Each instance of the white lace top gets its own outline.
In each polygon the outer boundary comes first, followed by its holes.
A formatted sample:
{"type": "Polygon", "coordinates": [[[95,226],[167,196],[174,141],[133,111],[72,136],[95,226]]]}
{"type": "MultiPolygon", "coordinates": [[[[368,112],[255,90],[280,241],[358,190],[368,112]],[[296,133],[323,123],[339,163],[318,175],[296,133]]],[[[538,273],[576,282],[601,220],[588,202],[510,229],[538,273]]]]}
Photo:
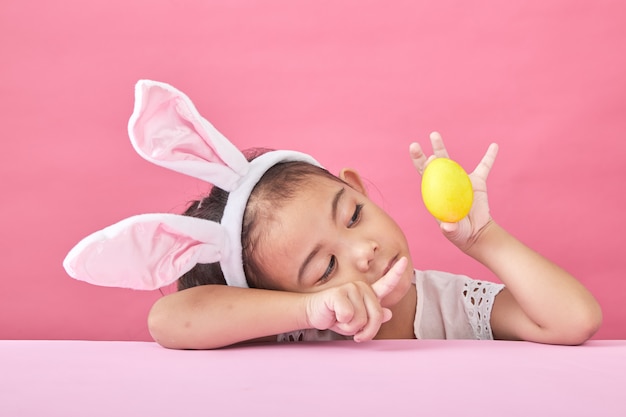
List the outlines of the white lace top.
{"type": "MultiPolygon", "coordinates": [[[[416,270],[414,276],[415,289],[418,293],[414,329],[414,333],[417,339],[493,339],[490,323],[491,311],[495,297],[504,287],[504,285],[485,281],[474,280],[466,276],[437,271],[420,271],[416,270]]],[[[327,330],[306,329],[278,335],[278,342],[338,340],[349,338],[327,330]]]]}

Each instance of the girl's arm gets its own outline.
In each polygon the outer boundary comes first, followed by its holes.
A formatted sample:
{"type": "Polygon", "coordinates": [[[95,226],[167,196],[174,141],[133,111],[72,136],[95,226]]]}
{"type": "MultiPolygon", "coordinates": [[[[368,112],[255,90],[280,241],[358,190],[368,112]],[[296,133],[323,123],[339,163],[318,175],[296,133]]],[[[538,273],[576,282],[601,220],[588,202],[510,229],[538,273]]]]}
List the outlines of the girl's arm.
{"type": "Polygon", "coordinates": [[[371,286],[363,282],[352,282],[314,293],[301,293],[232,287],[224,285],[210,285],[198,286],[164,296],[156,302],[149,313],[148,326],[153,339],[164,347],[178,349],[211,349],[249,341],[276,341],[276,335],[302,329],[329,329],[339,334],[353,336],[357,342],[373,339],[383,323],[391,319],[391,311],[380,306],[380,300],[393,290],[400,280],[407,265],[407,258],[401,258],[390,271],[371,286]]]}
{"type": "Polygon", "coordinates": [[[601,310],[596,300],[572,275],[522,243],[497,224],[491,220],[483,229],[473,244],[466,252],[490,269],[507,287],[496,297],[492,309],[491,324],[494,337],[500,339],[519,339],[545,343],[573,345],[582,343],[591,337],[598,329],[602,320],[601,310]]]}
{"type": "MultiPolygon", "coordinates": [[[[492,220],[489,210],[486,181],[497,154],[498,146],[492,143],[478,166],[470,176],[474,190],[474,201],[469,215],[458,223],[441,223],[440,227],[447,238],[464,252],[485,265],[505,284],[506,288],[496,296],[491,316],[492,330],[496,339],[517,339],[556,344],[579,344],[591,337],[600,326],[602,319],[600,307],[592,295],[571,275],[522,243],[492,220]]],[[[418,144],[412,144],[410,150],[411,157],[416,168],[421,174],[429,161],[435,157],[449,157],[440,134],[434,132],[431,136],[434,155],[427,158],[418,144]]]]}
{"type": "Polygon", "coordinates": [[[209,349],[222,347],[241,342],[256,340],[277,340],[268,336],[308,327],[305,315],[305,299],[301,294],[273,291],[231,287],[224,285],[204,285],[183,290],[160,298],[153,306],[148,317],[148,328],[155,341],[165,347],[175,349],[209,349]]]}

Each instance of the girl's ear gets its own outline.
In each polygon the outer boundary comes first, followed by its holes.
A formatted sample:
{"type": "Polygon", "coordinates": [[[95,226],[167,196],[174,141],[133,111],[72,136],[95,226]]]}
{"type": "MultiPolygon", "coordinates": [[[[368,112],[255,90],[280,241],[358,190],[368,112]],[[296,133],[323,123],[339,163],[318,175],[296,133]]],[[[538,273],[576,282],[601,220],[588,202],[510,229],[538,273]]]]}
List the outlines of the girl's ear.
{"type": "Polygon", "coordinates": [[[339,174],[339,178],[346,182],[351,187],[367,197],[368,195],[367,191],[364,185],[361,177],[356,170],[349,168],[343,168],[339,174]]]}

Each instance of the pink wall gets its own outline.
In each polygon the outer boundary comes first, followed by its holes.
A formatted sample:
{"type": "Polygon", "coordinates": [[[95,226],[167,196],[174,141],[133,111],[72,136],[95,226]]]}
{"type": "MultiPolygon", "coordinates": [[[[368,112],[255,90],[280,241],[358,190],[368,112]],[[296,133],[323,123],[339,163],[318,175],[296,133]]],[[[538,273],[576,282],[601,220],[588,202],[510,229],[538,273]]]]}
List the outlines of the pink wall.
{"type": "Polygon", "coordinates": [[[132,107],[134,81],[143,77],[169,82],[190,95],[202,113],[239,146],[288,147],[312,153],[334,172],[345,165],[360,168],[375,199],[391,212],[409,235],[417,265],[493,279],[491,275],[446,242],[421,204],[418,176],[414,173],[406,151],[410,140],[425,140],[430,130],[441,130],[454,158],[471,169],[491,141],[497,141],[502,149],[489,181],[494,218],[524,241],[574,273],[600,299],[606,322],[595,338],[626,338],[626,229],[624,225],[626,165],[626,7],[622,1],[571,2],[409,1],[183,1],[42,1],[4,0],[0,5],[0,112],[3,149],[0,153],[1,245],[0,338],[103,339],[148,340],[145,315],[160,293],[94,287],[68,278],[60,265],[67,251],[84,235],[129,215],[153,211],[181,212],[187,200],[203,192],[203,184],[149,164],[133,153],[125,129],[132,107]]]}

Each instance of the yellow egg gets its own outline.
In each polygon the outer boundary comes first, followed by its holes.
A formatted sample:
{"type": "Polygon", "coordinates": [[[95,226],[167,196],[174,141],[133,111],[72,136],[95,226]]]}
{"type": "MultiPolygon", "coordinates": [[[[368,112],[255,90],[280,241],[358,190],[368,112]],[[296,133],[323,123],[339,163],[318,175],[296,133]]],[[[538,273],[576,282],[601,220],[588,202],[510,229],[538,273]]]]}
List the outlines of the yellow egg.
{"type": "Polygon", "coordinates": [[[466,217],[471,208],[473,200],[473,188],[469,177],[465,171],[459,164],[452,160],[447,158],[436,158],[428,164],[423,174],[421,188],[424,203],[428,211],[436,218],[444,222],[455,223],[466,217]]]}

